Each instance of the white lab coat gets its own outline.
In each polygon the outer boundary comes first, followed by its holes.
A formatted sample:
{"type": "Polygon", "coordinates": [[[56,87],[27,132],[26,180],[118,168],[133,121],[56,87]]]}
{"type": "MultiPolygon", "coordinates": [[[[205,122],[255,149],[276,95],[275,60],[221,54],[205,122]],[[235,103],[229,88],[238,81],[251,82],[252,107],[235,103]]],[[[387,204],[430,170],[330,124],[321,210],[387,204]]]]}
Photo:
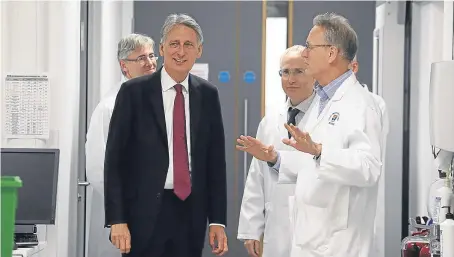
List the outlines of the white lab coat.
{"type": "Polygon", "coordinates": [[[279,176],[298,176],[296,185],[294,209],[290,217],[294,223],[294,230],[291,257],[351,257],[370,257],[374,252],[374,225],[378,188],[378,182],[381,172],[381,136],[380,111],[371,95],[362,88],[355,76],[351,75],[344,82],[332,98],[326,105],[322,113],[318,115],[320,99],[317,95],[307,114],[308,118],[304,130],[310,134],[313,140],[323,145],[321,158],[316,162],[311,155],[300,152],[281,152],[281,163],[279,176]]]}
{"type": "MultiPolygon", "coordinates": [[[[382,164],[381,175],[378,184],[378,189],[377,206],[374,229],[374,239],[375,257],[385,257],[385,246],[384,241],[385,237],[384,224],[385,216],[384,211],[385,207],[384,196],[385,183],[384,185],[385,175],[385,160],[387,137],[389,130],[389,119],[387,110],[386,105],[384,99],[380,96],[372,92],[370,92],[373,99],[378,107],[380,111],[380,116],[382,128],[381,139],[381,152],[382,164]]],[[[369,92],[369,88],[365,85],[365,89],[369,92]]]]}
{"type": "Polygon", "coordinates": [[[88,235],[86,239],[87,251],[87,257],[121,257],[121,253],[109,240],[110,228],[104,228],[104,165],[105,149],[107,140],[110,121],[114,107],[116,96],[121,85],[119,82],[115,87],[111,89],[95,108],[90,121],[85,148],[86,152],[86,173],[87,179],[90,184],[87,191],[87,202],[90,203],[87,207],[87,225],[88,235]]]}
{"type": "MultiPolygon", "coordinates": [[[[259,239],[264,232],[263,245],[263,253],[262,257],[288,257],[290,253],[291,243],[290,223],[288,218],[289,208],[288,198],[294,194],[296,177],[291,177],[278,181],[278,173],[267,165],[267,163],[253,158],[247,178],[241,206],[238,231],[238,239],[242,240],[249,239],[261,240],[259,239]]],[[[282,143],[282,139],[288,137],[288,133],[284,126],[287,121],[287,103],[273,113],[267,113],[260,123],[258,129],[256,138],[266,145],[273,145],[278,150],[296,151],[294,149],[282,143]]],[[[305,123],[305,115],[298,125],[301,126],[305,123]]]]}

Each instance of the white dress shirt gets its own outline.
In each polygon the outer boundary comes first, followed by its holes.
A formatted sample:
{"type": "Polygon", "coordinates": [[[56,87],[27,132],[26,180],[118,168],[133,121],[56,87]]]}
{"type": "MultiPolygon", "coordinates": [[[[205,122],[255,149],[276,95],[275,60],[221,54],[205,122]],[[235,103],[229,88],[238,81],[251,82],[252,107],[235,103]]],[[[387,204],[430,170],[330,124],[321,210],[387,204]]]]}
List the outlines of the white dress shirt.
{"type": "MultiPolygon", "coordinates": [[[[161,80],[163,101],[166,125],[166,129],[168,141],[169,155],[169,166],[165,184],[164,189],[173,189],[173,127],[169,124],[173,124],[173,118],[174,102],[176,95],[176,91],[174,87],[177,84],[181,84],[183,88],[182,92],[184,97],[185,111],[186,134],[187,148],[188,152],[189,170],[191,173],[191,152],[190,129],[190,120],[189,97],[189,86],[188,81],[189,75],[180,83],[175,82],[166,71],[163,66],[161,73],[161,80]]],[[[210,226],[217,225],[225,227],[225,224],[211,223],[210,226]]]]}
{"type": "MultiPolygon", "coordinates": [[[[287,105],[287,109],[290,108],[295,108],[299,110],[300,112],[296,115],[295,119],[296,125],[303,119],[304,115],[308,110],[315,96],[315,92],[313,91],[311,95],[303,101],[297,105],[295,106],[291,104],[290,98],[287,98],[287,102],[286,100],[287,105]]],[[[287,120],[289,117],[289,115],[287,115],[287,120]]]]}
{"type": "Polygon", "coordinates": [[[180,83],[175,82],[166,71],[163,66],[161,73],[161,79],[163,102],[165,116],[167,137],[168,141],[169,155],[169,166],[165,184],[164,189],[173,189],[173,122],[173,118],[174,102],[176,95],[176,91],[174,87],[176,84],[180,84],[184,87],[182,91],[184,98],[185,112],[186,134],[187,148],[188,152],[189,170],[191,173],[191,152],[190,129],[190,121],[189,98],[189,91],[188,76],[180,83]]]}

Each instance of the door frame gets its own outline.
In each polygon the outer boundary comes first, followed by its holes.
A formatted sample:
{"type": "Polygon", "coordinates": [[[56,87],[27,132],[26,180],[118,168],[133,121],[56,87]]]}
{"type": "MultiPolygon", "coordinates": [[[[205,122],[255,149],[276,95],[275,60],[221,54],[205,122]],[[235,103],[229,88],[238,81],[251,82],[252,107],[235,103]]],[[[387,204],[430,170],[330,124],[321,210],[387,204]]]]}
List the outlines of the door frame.
{"type": "Polygon", "coordinates": [[[79,257],[86,256],[86,242],[85,238],[86,230],[86,188],[89,184],[86,182],[85,159],[85,142],[88,122],[87,121],[87,106],[88,72],[88,32],[89,10],[89,1],[81,1],[80,38],[80,94],[79,117],[78,163],[78,168],[79,167],[77,176],[78,180],[77,215],[77,227],[76,250],[76,256],[79,257]]]}

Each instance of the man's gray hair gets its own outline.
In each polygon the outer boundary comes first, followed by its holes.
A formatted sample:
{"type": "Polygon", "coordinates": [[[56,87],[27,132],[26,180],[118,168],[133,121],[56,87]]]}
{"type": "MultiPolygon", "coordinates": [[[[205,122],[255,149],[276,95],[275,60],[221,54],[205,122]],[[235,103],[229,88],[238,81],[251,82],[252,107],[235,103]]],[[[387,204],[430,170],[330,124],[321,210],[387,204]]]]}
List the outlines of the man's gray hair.
{"type": "Polygon", "coordinates": [[[281,55],[280,62],[282,67],[282,61],[285,56],[291,53],[296,53],[301,55],[301,58],[304,50],[305,50],[305,47],[301,45],[293,45],[285,50],[283,54],[281,55]]]}
{"type": "Polygon", "coordinates": [[[316,16],[313,21],[313,26],[319,26],[325,29],[324,37],[327,43],[336,47],[341,50],[341,54],[347,61],[351,62],[356,54],[358,47],[358,40],[357,35],[355,31],[351,26],[348,20],[344,17],[340,15],[333,13],[324,13],[316,16]]]}
{"type": "Polygon", "coordinates": [[[186,14],[170,14],[166,19],[163,26],[162,25],[161,34],[161,38],[160,42],[161,44],[166,40],[167,36],[167,34],[171,31],[173,27],[179,25],[183,25],[192,29],[196,32],[199,44],[203,44],[203,35],[202,30],[200,26],[196,21],[195,19],[190,16],[186,14]]]}
{"type": "Polygon", "coordinates": [[[132,52],[143,47],[149,47],[154,48],[155,43],[152,38],[145,35],[139,34],[131,34],[119,40],[117,52],[117,57],[118,61],[126,59],[132,52]]]}

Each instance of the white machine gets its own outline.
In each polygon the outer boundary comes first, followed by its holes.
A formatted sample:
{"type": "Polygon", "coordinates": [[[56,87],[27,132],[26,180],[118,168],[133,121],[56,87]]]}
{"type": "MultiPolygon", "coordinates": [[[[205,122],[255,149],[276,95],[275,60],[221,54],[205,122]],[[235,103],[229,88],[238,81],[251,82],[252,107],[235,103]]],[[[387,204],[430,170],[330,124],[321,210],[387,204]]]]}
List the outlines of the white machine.
{"type": "Polygon", "coordinates": [[[431,144],[434,148],[434,155],[438,169],[444,172],[449,171],[453,164],[454,150],[454,114],[449,110],[453,109],[452,103],[454,100],[454,60],[433,63],[431,69],[429,102],[430,120],[430,138],[431,144]]]}
{"type": "MultiPolygon", "coordinates": [[[[454,158],[454,114],[449,110],[453,110],[452,103],[454,99],[454,60],[433,63],[431,68],[430,85],[429,105],[430,117],[430,141],[433,148],[435,161],[440,174],[447,175],[448,181],[452,182],[452,171],[454,158]]],[[[439,224],[434,224],[431,230],[430,240],[431,252],[433,256],[438,255],[442,257],[454,257],[454,249],[452,244],[454,231],[451,225],[454,221],[442,218],[443,222],[439,224]]],[[[448,200],[444,199],[441,200],[442,204],[441,208],[446,208],[452,210],[454,206],[452,195],[454,191],[452,183],[447,188],[447,196],[448,200]]]]}
{"type": "Polygon", "coordinates": [[[450,61],[433,62],[431,69],[430,86],[430,133],[431,145],[447,153],[454,153],[454,115],[447,110],[453,109],[452,103],[454,99],[454,61],[450,60],[450,61]]]}

